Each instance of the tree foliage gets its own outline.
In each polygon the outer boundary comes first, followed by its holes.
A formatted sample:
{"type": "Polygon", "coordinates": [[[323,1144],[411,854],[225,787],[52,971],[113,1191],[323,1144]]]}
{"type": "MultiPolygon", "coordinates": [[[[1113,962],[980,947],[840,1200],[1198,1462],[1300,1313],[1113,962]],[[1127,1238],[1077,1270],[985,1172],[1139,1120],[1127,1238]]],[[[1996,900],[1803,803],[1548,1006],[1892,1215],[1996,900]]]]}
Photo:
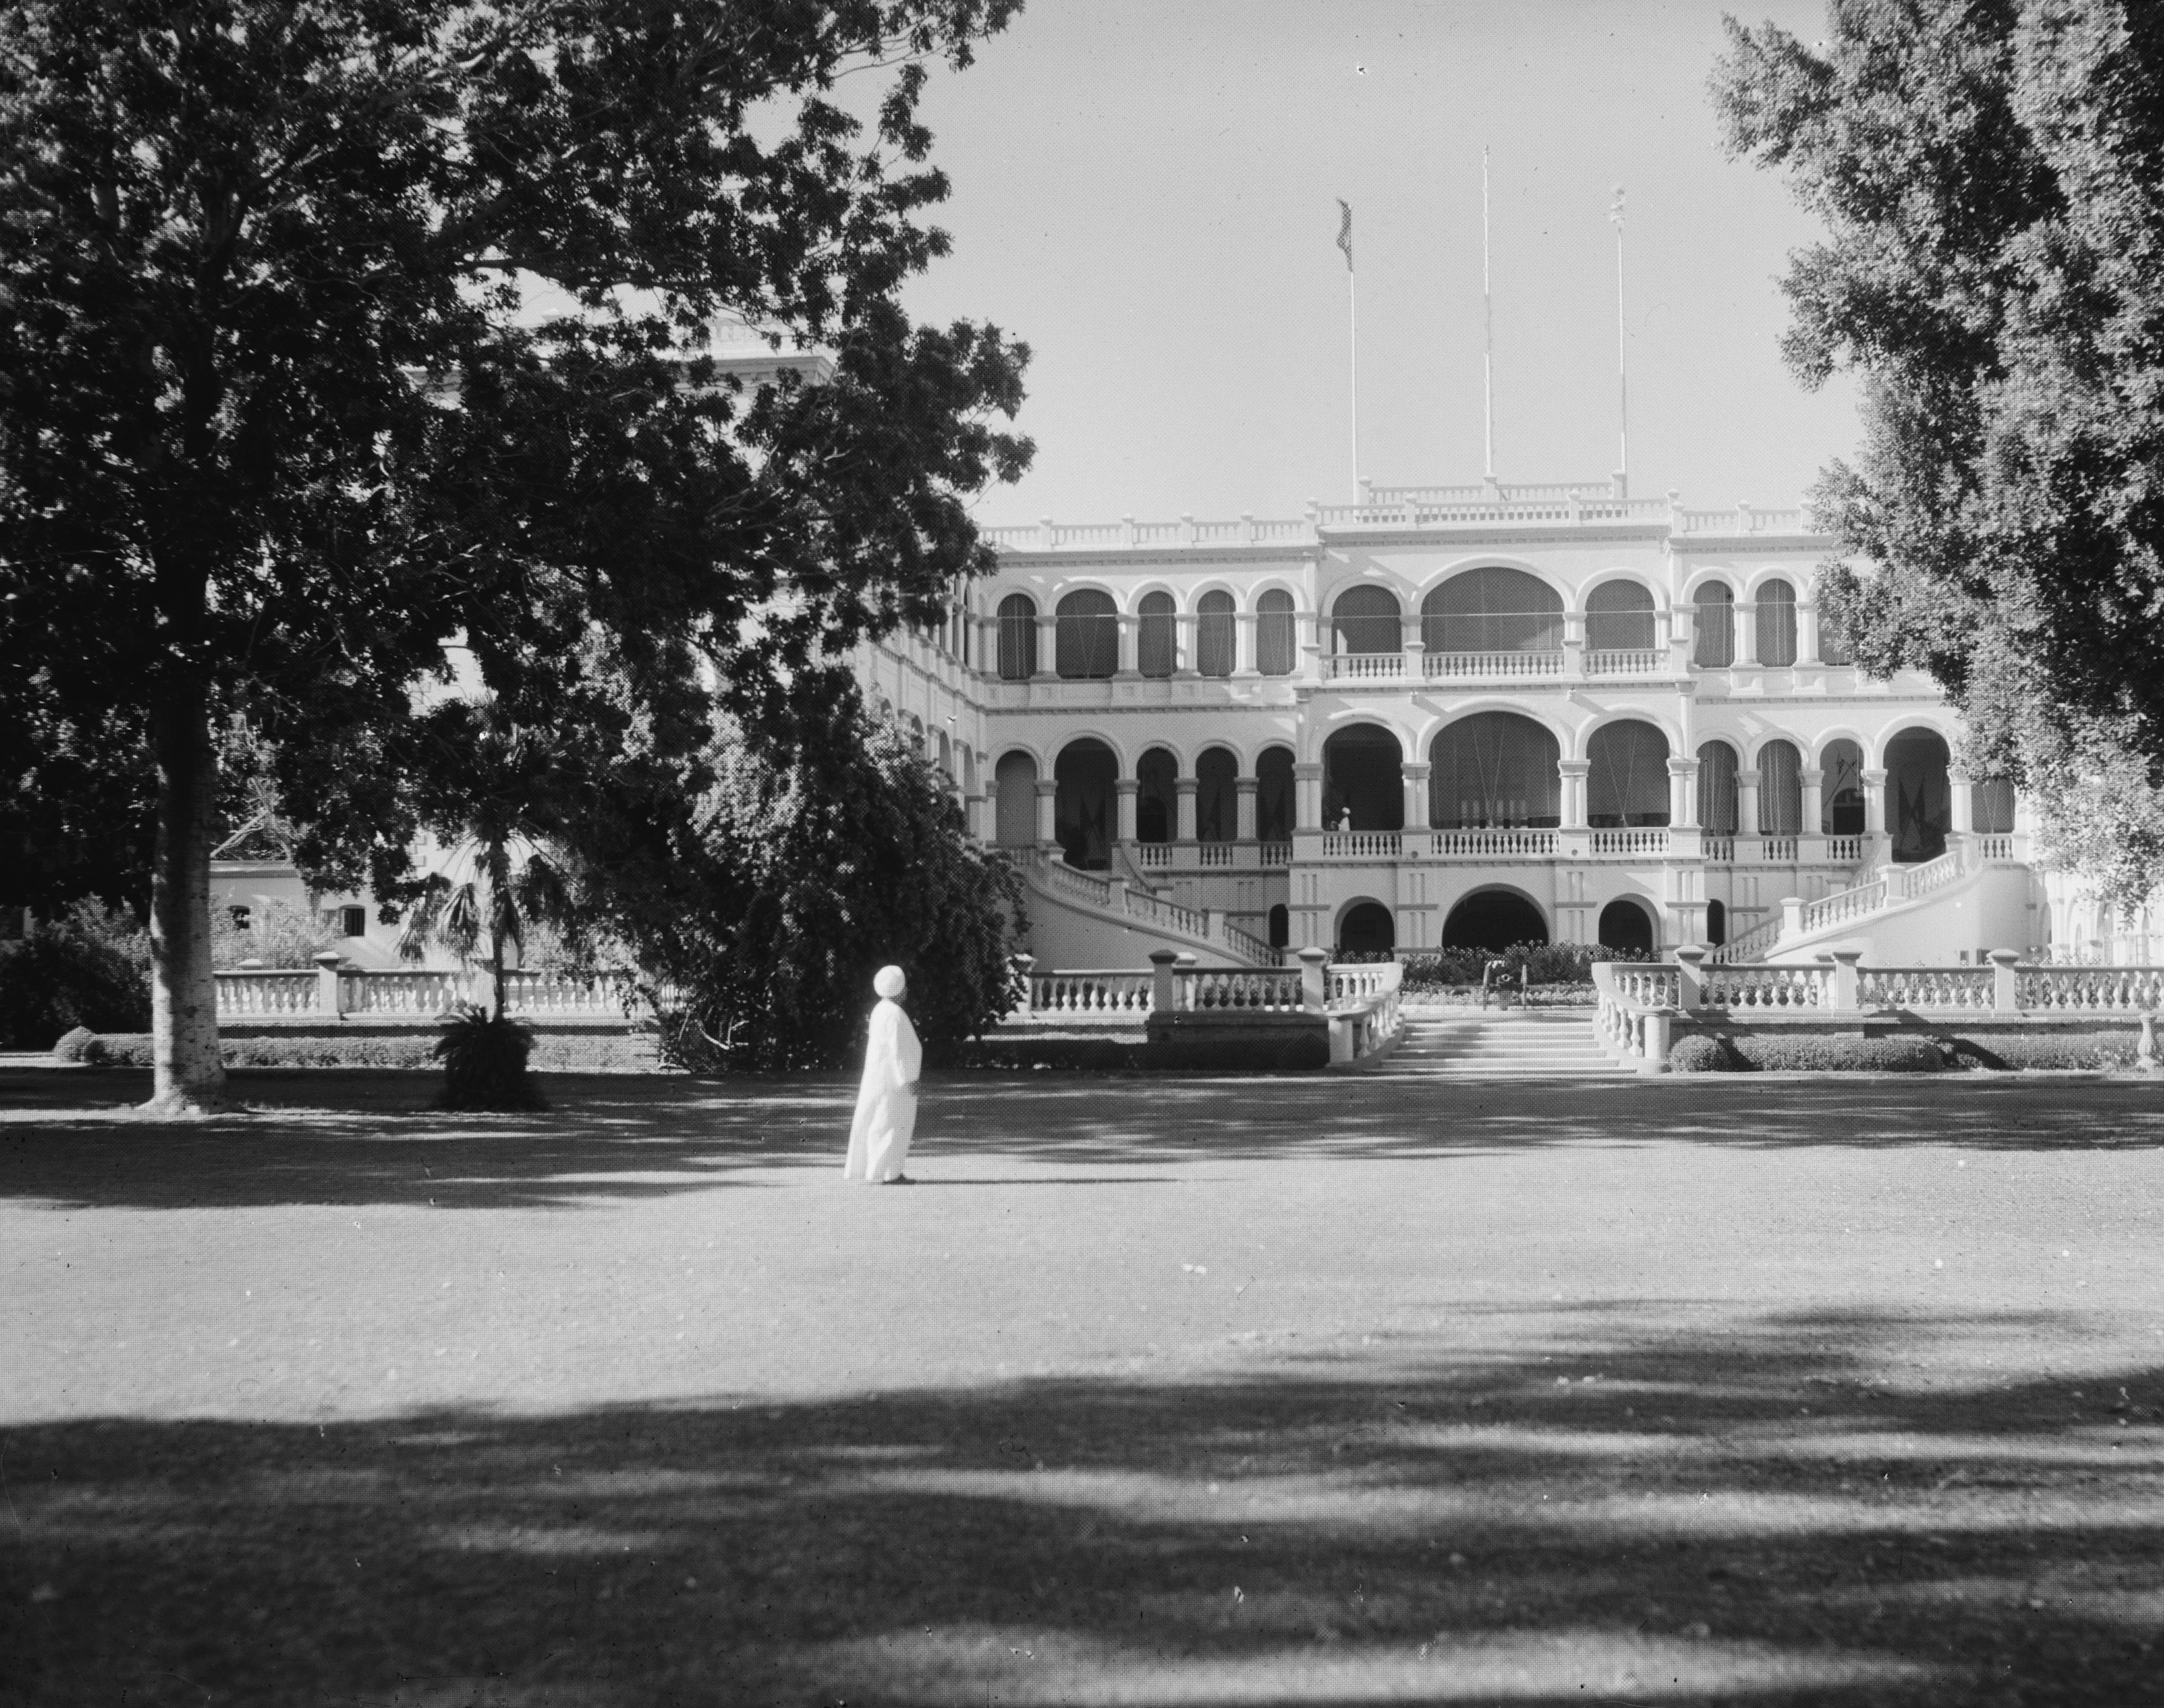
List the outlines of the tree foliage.
{"type": "Polygon", "coordinates": [[[648,886],[613,882],[617,929],[675,991],[683,1014],[717,1049],[720,1066],[759,1069],[843,1064],[861,1047],[875,971],[889,963],[902,965],[909,981],[908,1006],[919,1034],[930,1043],[971,1037],[1012,1006],[1007,949],[1022,917],[1021,885],[1003,853],[970,840],[943,775],[894,728],[868,717],[854,681],[838,670],[812,672],[795,683],[788,716],[754,727],[725,722],[712,751],[712,785],[696,805],[689,854],[648,886]]]}
{"type": "Polygon", "coordinates": [[[598,633],[630,699],[669,731],[706,723],[691,686],[701,653],[738,717],[754,717],[777,675],[867,630],[936,617],[955,577],[990,566],[966,514],[969,493],[1022,470],[1030,447],[992,424],[1016,407],[1025,351],[990,328],[911,324],[896,294],[947,243],[921,216],[946,193],[917,110],[932,59],[966,66],[974,39],[1005,24],[1015,0],[21,0],[0,10],[0,739],[31,761],[8,766],[0,809],[34,824],[86,765],[137,778],[153,809],[151,904],[161,1103],[214,1101],[221,1088],[204,928],[216,722],[241,712],[270,745],[307,864],[336,876],[364,853],[392,885],[412,819],[401,793],[412,686],[463,633],[488,686],[524,711],[573,692],[598,633]],[[800,365],[747,384],[716,367],[707,328],[729,315],[764,329],[776,347],[831,350],[832,377],[809,384],[800,365]],[[838,75],[870,64],[890,80],[868,131],[831,98],[838,75]],[[521,294],[533,279],[572,294],[580,312],[533,325],[521,294]]]}
{"type": "Polygon", "coordinates": [[[1863,434],[1857,461],[1830,466],[1813,496],[1820,523],[1876,568],[1867,576],[1829,566],[1826,618],[1867,668],[1928,670],[1968,716],[1972,771],[2014,776],[2039,797],[2047,820],[2088,825],[2059,836],[2058,849],[2130,902],[2164,875],[2155,854],[2164,838],[2164,10],[2128,0],[1835,0],[1824,41],[1810,48],[1778,28],[1729,25],[1730,44],[1710,85],[1732,152],[1780,171],[1828,235],[1793,257],[1785,286],[1794,314],[1785,354],[1806,384],[1850,368],[1863,378],[1863,434]],[[2115,845],[2122,857],[2098,865],[2090,854],[2115,845]]]}

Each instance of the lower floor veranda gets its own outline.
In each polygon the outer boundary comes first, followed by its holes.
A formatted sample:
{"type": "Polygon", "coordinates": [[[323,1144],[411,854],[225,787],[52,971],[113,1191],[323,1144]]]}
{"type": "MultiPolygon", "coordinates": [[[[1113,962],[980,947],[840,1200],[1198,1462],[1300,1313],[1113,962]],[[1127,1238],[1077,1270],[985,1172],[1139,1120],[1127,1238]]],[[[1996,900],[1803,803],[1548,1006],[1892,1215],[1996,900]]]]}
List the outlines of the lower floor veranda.
{"type": "Polygon", "coordinates": [[[1925,863],[1970,842],[1998,859],[2013,855],[2017,804],[2009,786],[1960,775],[1940,728],[1899,724],[1876,735],[1710,737],[1681,754],[1656,723],[1629,717],[1599,724],[1569,757],[1547,724],[1509,711],[1483,711],[1447,723],[1417,752],[1380,722],[1344,720],[1316,741],[1199,742],[1189,752],[1149,735],[1120,749],[1100,734],[1069,734],[1050,752],[995,739],[988,829],[1000,843],[1142,888],[1195,912],[1212,911],[1274,945],[1368,952],[1552,940],[1650,950],[1691,941],[1718,944],[1778,917],[1783,900],[1830,896],[1876,866],[1925,863]]]}

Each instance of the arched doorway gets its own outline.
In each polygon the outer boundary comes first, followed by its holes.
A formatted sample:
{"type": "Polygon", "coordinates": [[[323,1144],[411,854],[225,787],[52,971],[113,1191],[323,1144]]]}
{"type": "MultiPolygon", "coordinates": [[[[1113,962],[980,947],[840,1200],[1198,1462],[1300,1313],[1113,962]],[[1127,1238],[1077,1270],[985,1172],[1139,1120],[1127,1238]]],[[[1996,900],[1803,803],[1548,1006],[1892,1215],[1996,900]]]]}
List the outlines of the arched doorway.
{"type": "Polygon", "coordinates": [[[1629,898],[1619,898],[1608,903],[1600,912],[1598,930],[1600,946],[1623,953],[1650,954],[1654,947],[1655,933],[1652,916],[1639,902],[1629,898]]]}
{"type": "Polygon", "coordinates": [[[1559,651],[1562,648],[1564,612],[1561,596],[1538,578],[1513,569],[1491,565],[1461,572],[1428,594],[1421,606],[1423,644],[1430,654],[1559,651]]]}
{"type": "Polygon", "coordinates": [[[1773,739],[1761,745],[1757,759],[1760,775],[1758,799],[1760,834],[1768,836],[1793,836],[1801,833],[1801,757],[1797,747],[1785,739],[1773,739]]]}
{"type": "Polygon", "coordinates": [[[1371,724],[1357,724],[1335,733],[1323,744],[1324,828],[1373,831],[1403,829],[1402,754],[1397,738],[1387,730],[1371,724]]]}
{"type": "Polygon", "coordinates": [[[1949,750],[1944,738],[1932,730],[1911,728],[1889,740],[1885,751],[1886,827],[1892,842],[1892,859],[1897,863],[1918,863],[1931,859],[1944,853],[1950,820],[1949,750]]]}
{"type": "Polygon", "coordinates": [[[1117,760],[1104,743],[1086,738],[1069,743],[1056,757],[1054,770],[1056,786],[1054,833],[1068,865],[1085,870],[1107,870],[1113,837],[1117,760]]]}
{"type": "Polygon", "coordinates": [[[1698,815],[1702,831],[1715,835],[1735,836],[1738,830],[1739,796],[1737,775],[1739,766],[1736,750],[1725,741],[1715,740],[1703,744],[1697,751],[1699,770],[1697,780],[1698,815]]]}
{"type": "Polygon", "coordinates": [[[1534,720],[1515,713],[1493,712],[1476,714],[1445,726],[1431,744],[1430,824],[1436,828],[1551,828],[1560,825],[1560,746],[1554,735],[1534,720]]]}
{"type": "Polygon", "coordinates": [[[1033,846],[1037,840],[1037,765],[1028,754],[1015,752],[1001,756],[995,768],[995,838],[999,846],[1020,849],[1033,846]]]}
{"type": "Polygon", "coordinates": [[[1230,751],[1219,746],[1206,749],[1197,757],[1196,837],[1200,842],[1218,843],[1235,841],[1237,835],[1238,760],[1230,751]]]}
{"type": "Polygon", "coordinates": [[[1256,770],[1258,784],[1257,802],[1257,836],[1264,843],[1289,843],[1292,838],[1295,818],[1294,758],[1290,750],[1279,746],[1265,749],[1257,760],[1256,770]]]}
{"type": "Polygon", "coordinates": [[[1280,903],[1271,906],[1268,913],[1268,941],[1271,948],[1281,949],[1289,945],[1289,909],[1286,904],[1280,903]]]}
{"type": "Polygon", "coordinates": [[[1821,771],[1821,835],[1852,838],[1865,833],[1866,811],[1862,780],[1862,754],[1857,743],[1841,738],[1827,744],[1819,757],[1821,771]]]}
{"type": "Polygon", "coordinates": [[[1144,753],[1137,764],[1137,838],[1143,843],[1163,843],[1172,842],[1176,827],[1176,791],[1177,764],[1170,752],[1157,747],[1144,753]]]}
{"type": "Polygon", "coordinates": [[[1668,744],[1659,728],[1641,720],[1626,719],[1597,728],[1588,744],[1588,823],[1592,828],[1657,827],[1669,824],[1668,744]]]}
{"type": "Polygon", "coordinates": [[[1708,946],[1720,947],[1726,940],[1725,907],[1721,901],[1715,899],[1708,901],[1706,912],[1706,937],[1708,946]]]}
{"type": "Polygon", "coordinates": [[[1442,942],[1443,948],[1501,950],[1523,943],[1546,944],[1549,940],[1548,927],[1538,907],[1526,897],[1508,890],[1482,890],[1466,896],[1453,907],[1445,922],[1442,942]]]}
{"type": "Polygon", "coordinates": [[[1394,922],[1389,909],[1379,901],[1363,901],[1352,906],[1339,922],[1338,951],[1344,954],[1373,954],[1389,953],[1395,947],[1394,922]]]}

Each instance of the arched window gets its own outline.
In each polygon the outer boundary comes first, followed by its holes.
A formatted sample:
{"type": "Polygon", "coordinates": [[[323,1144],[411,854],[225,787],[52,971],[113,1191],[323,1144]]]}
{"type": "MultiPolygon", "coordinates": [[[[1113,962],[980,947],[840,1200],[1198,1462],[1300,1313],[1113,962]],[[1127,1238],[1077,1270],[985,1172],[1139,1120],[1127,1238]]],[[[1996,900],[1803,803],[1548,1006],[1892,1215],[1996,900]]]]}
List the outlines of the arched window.
{"type": "Polygon", "coordinates": [[[1070,742],[1055,759],[1056,795],[1054,833],[1068,865],[1096,871],[1107,869],[1116,822],[1115,799],[1118,764],[1111,749],[1099,740],[1085,738],[1070,742]]]}
{"type": "Polygon", "coordinates": [[[1099,590],[1085,589],[1074,591],[1061,600],[1057,609],[1057,674],[1069,680],[1109,679],[1116,670],[1118,626],[1116,603],[1109,594],[1099,590]]]}
{"type": "Polygon", "coordinates": [[[2014,788],[2010,778],[1992,777],[1973,783],[1972,799],[1972,828],[1981,834],[2005,834],[2014,831],[2016,806],[2014,788]]]}
{"type": "Polygon", "coordinates": [[[1794,665],[1797,654],[1796,599],[1794,586],[1785,580],[1777,579],[1763,583],[1759,591],[1756,611],[1757,660],[1762,665],[1781,668],[1794,665]]]}
{"type": "Polygon", "coordinates": [[[1428,653],[1547,652],[1561,649],[1564,628],[1562,597],[1540,579],[1516,570],[1485,566],[1456,575],[1431,592],[1422,602],[1422,640],[1428,653]]]}
{"type": "Polygon", "coordinates": [[[1738,760],[1735,749],[1725,742],[1715,740],[1701,744],[1696,754],[1699,767],[1697,781],[1699,822],[1704,833],[1733,837],[1738,831],[1739,796],[1737,782],[1738,760]]]}
{"type": "Polygon", "coordinates": [[[1371,724],[1356,724],[1333,733],[1324,744],[1324,827],[1359,831],[1403,829],[1402,752],[1397,738],[1387,730],[1371,724]]]}
{"type": "Polygon", "coordinates": [[[1176,621],[1174,601],[1170,594],[1159,591],[1145,595],[1140,602],[1137,660],[1139,673],[1146,678],[1165,679],[1174,675],[1176,660],[1176,621]]]}
{"type": "Polygon", "coordinates": [[[1280,746],[1265,749],[1257,760],[1256,771],[1258,781],[1257,807],[1257,835],[1264,843],[1289,843],[1292,838],[1295,812],[1294,759],[1291,751],[1280,746]]]}
{"type": "Polygon", "coordinates": [[[1396,597],[1384,588],[1358,585],[1340,595],[1332,609],[1333,653],[1337,654],[1395,654],[1402,650],[1401,608],[1396,597]]]}
{"type": "Polygon", "coordinates": [[[999,606],[998,672],[1002,681],[1025,681],[1037,673],[1037,607],[1027,595],[1015,593],[1004,599],[999,606]]]}
{"type": "Polygon", "coordinates": [[[1198,671],[1204,677],[1229,677],[1233,672],[1236,657],[1236,627],[1235,602],[1232,595],[1221,590],[1205,593],[1198,602],[1197,636],[1198,671]]]}
{"type": "Polygon", "coordinates": [[[1599,917],[1598,932],[1599,945],[1627,954],[1649,954],[1654,947],[1653,922],[1651,914],[1635,899],[1618,898],[1605,905],[1599,917]]]}
{"type": "Polygon", "coordinates": [[[1734,604],[1732,591],[1724,583],[1710,581],[1700,587],[1695,597],[1695,638],[1693,663],[1701,669],[1725,669],[1733,665],[1735,654],[1734,604]]]}
{"type": "Polygon", "coordinates": [[[1361,901],[1348,909],[1339,923],[1339,949],[1342,954],[1385,956],[1394,947],[1394,922],[1389,907],[1378,901],[1361,901]]]}
{"type": "Polygon", "coordinates": [[[995,770],[996,799],[995,836],[999,846],[1012,848],[1028,848],[1037,841],[1036,763],[1027,754],[1009,753],[998,761],[995,770]]]}
{"type": "Polygon", "coordinates": [[[1586,600],[1586,646],[1590,652],[1650,651],[1655,645],[1655,608],[1652,592],[1636,582],[1612,580],[1592,589],[1586,600]]]}
{"type": "Polygon", "coordinates": [[[1281,949],[1289,945],[1289,908],[1284,903],[1272,905],[1268,912],[1268,941],[1271,948],[1281,949]]]}
{"type": "Polygon", "coordinates": [[[1821,834],[1841,837],[1861,836],[1864,832],[1866,815],[1862,776],[1862,758],[1859,745],[1851,740],[1838,739],[1828,744],[1820,754],[1821,783],[1821,834]]]}
{"type": "Polygon", "coordinates": [[[1725,943],[1726,939],[1726,911],[1723,902],[1715,899],[1708,901],[1706,913],[1706,935],[1709,946],[1718,947],[1725,943]]]}
{"type": "Polygon", "coordinates": [[[1136,770],[1139,784],[1137,807],[1137,837],[1141,843],[1162,843],[1172,842],[1176,827],[1176,789],[1177,764],[1171,754],[1162,749],[1151,749],[1142,755],[1136,770]]]}
{"type": "Polygon", "coordinates": [[[1798,749],[1783,738],[1765,743],[1758,751],[1757,762],[1760,776],[1758,793],[1758,832],[1765,836],[1793,836],[1799,833],[1802,827],[1801,760],[1798,749]]]}
{"type": "Polygon", "coordinates": [[[1668,747],[1665,738],[1655,726],[1636,719],[1607,724],[1595,731],[1589,744],[1588,822],[1591,828],[1659,827],[1669,823],[1668,747]]]}
{"type": "Polygon", "coordinates": [[[1944,738],[1930,730],[1909,729],[1894,737],[1886,746],[1886,827],[1892,841],[1892,859],[1898,863],[1916,863],[1933,859],[1944,852],[1950,816],[1949,752],[1944,738]]]}
{"type": "Polygon", "coordinates": [[[1296,654],[1295,605],[1292,594],[1280,589],[1263,592],[1257,601],[1257,668],[1263,675],[1288,675],[1294,671],[1296,654]]]}
{"type": "Polygon", "coordinates": [[[1236,757],[1225,748],[1210,748],[1197,758],[1196,835],[1199,841],[1208,843],[1232,842],[1237,838],[1237,779],[1239,767],[1236,757]]]}
{"type": "Polygon", "coordinates": [[[1430,823],[1434,828],[1554,827],[1560,824],[1560,747],[1555,737],[1537,722],[1518,714],[1491,711],[1460,719],[1440,730],[1431,745],[1430,823]]]}

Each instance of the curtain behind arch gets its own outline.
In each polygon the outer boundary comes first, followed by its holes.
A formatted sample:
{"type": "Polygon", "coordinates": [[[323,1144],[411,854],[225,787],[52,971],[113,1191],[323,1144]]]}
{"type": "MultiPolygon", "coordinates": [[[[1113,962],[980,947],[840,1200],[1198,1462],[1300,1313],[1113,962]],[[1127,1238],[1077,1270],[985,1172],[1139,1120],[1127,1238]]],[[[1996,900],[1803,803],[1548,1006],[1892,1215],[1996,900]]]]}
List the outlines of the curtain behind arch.
{"type": "Polygon", "coordinates": [[[1554,736],[1535,721],[1513,713],[1484,712],[1454,722],[1438,733],[1431,745],[1430,822],[1433,828],[1553,827],[1560,824],[1560,748],[1554,736]]]}
{"type": "Polygon", "coordinates": [[[1197,635],[1198,671],[1204,677],[1229,677],[1234,670],[1237,645],[1235,603],[1232,595],[1221,590],[1204,594],[1198,602],[1197,635]]]}
{"type": "Polygon", "coordinates": [[[1062,598],[1057,608],[1057,673],[1062,679],[1109,679],[1116,670],[1118,628],[1116,604],[1109,593],[1085,588],[1062,598]]]}
{"type": "Polygon", "coordinates": [[[1295,604],[1292,595],[1282,590],[1271,590],[1262,594],[1257,601],[1257,669],[1263,675],[1285,675],[1293,673],[1296,659],[1295,604]]]}
{"type": "Polygon", "coordinates": [[[1766,743],[1759,750],[1758,833],[1765,836],[1793,836],[1800,833],[1802,822],[1801,801],[1801,759],[1798,749],[1783,738],[1766,743]]]}
{"type": "Polygon", "coordinates": [[[1001,681],[1025,681],[1037,673],[1037,608],[1032,598],[1017,592],[1003,599],[998,608],[998,672],[1001,681]]]}
{"type": "Polygon", "coordinates": [[[1395,654],[1401,651],[1403,642],[1400,607],[1395,596],[1385,589],[1370,586],[1355,586],[1339,595],[1332,608],[1333,651],[1337,654],[1395,654]]]}
{"type": "Polygon", "coordinates": [[[1535,576],[1501,566],[1471,570],[1453,576],[1430,593],[1422,603],[1423,644],[1429,652],[1476,653],[1558,650],[1563,644],[1563,607],[1560,596],[1535,576]]]}
{"type": "Polygon", "coordinates": [[[1648,651],[1655,646],[1655,608],[1652,593],[1636,582],[1620,581],[1604,583],[1592,590],[1586,601],[1586,646],[1592,651],[1648,651]]]}
{"type": "Polygon", "coordinates": [[[1652,725],[1632,719],[1604,726],[1594,733],[1589,745],[1588,822],[1592,828],[1657,827],[1669,823],[1668,747],[1665,737],[1652,725]]]}
{"type": "Polygon", "coordinates": [[[1829,743],[1820,754],[1821,783],[1821,834],[1844,837],[1862,835],[1864,830],[1866,814],[1862,779],[1862,755],[1857,743],[1845,738],[1829,743]]]}
{"type": "Polygon", "coordinates": [[[1156,591],[1143,596],[1138,606],[1137,669],[1145,678],[1170,678],[1175,669],[1175,604],[1171,594],[1156,591]]]}
{"type": "Polygon", "coordinates": [[[1797,654],[1796,599],[1794,586],[1783,579],[1767,581],[1760,589],[1756,608],[1757,658],[1761,664],[1776,667],[1794,665],[1797,654]]]}
{"type": "Polygon", "coordinates": [[[1198,756],[1195,770],[1198,782],[1196,801],[1196,835],[1199,842],[1233,842],[1237,833],[1237,780],[1239,763],[1228,749],[1211,747],[1198,756]]]}
{"type": "Polygon", "coordinates": [[[1701,668],[1726,668],[1733,665],[1735,654],[1734,601],[1732,592],[1725,584],[1709,581],[1699,590],[1695,598],[1695,637],[1693,663],[1701,668]]]}
{"type": "Polygon", "coordinates": [[[1731,837],[1737,833],[1739,808],[1738,759],[1735,749],[1724,741],[1714,740],[1700,745],[1696,754],[1699,765],[1697,784],[1699,822],[1703,831],[1731,837]]]}

